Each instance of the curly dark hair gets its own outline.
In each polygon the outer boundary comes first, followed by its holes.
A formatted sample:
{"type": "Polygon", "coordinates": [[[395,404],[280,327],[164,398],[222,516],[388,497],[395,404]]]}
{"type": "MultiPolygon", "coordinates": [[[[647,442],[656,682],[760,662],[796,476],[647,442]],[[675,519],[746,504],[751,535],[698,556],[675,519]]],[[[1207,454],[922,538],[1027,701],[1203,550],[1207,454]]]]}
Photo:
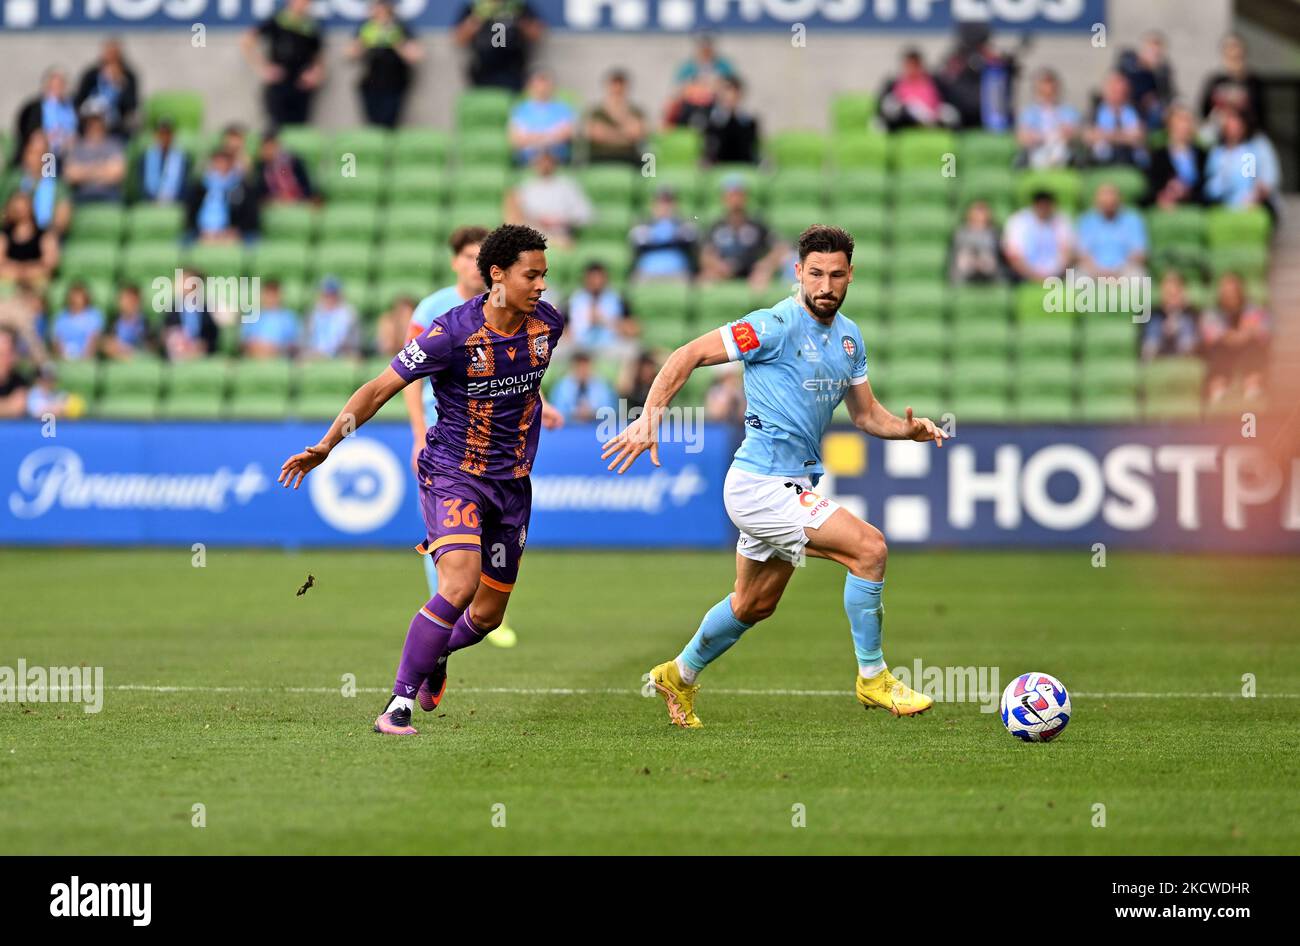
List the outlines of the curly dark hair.
{"type": "Polygon", "coordinates": [[[522,253],[535,250],[547,250],[546,236],[529,226],[505,224],[495,229],[481,242],[477,263],[479,271],[487,285],[492,285],[491,268],[495,266],[505,270],[515,263],[522,253]]]}
{"type": "Polygon", "coordinates": [[[851,264],[855,244],[852,236],[842,228],[819,224],[814,224],[801,233],[797,241],[798,257],[801,264],[810,253],[828,253],[843,252],[851,264]]]}

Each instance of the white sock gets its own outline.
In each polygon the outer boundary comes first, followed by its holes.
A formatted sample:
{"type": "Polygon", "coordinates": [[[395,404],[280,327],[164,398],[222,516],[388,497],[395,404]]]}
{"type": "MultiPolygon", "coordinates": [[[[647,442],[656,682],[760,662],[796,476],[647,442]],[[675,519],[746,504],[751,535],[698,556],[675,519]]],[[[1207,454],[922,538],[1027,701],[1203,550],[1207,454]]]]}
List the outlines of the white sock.
{"type": "Polygon", "coordinates": [[[399,708],[404,708],[412,711],[414,707],[414,701],[410,698],[394,695],[385,711],[387,713],[399,708]]]}
{"type": "Polygon", "coordinates": [[[886,664],[883,658],[870,664],[864,664],[859,666],[859,675],[865,679],[871,679],[881,674],[886,668],[886,664]]]}
{"type": "Polygon", "coordinates": [[[697,678],[697,671],[687,666],[679,657],[674,660],[683,683],[689,686],[694,684],[697,678]]]}

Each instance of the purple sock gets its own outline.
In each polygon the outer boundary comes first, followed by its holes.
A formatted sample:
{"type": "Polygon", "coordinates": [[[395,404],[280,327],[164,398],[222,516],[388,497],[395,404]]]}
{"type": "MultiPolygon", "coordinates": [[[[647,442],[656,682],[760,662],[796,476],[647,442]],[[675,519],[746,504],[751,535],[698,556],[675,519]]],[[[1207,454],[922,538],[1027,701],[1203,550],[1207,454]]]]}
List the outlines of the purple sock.
{"type": "Polygon", "coordinates": [[[467,609],[458,619],[452,631],[447,647],[448,653],[482,642],[486,635],[477,628],[470,619],[469,612],[467,609]]]}
{"type": "Polygon", "coordinates": [[[454,628],[463,612],[439,595],[435,595],[412,619],[405,642],[397,672],[392,695],[414,698],[420,686],[431,672],[446,649],[454,628]]]}

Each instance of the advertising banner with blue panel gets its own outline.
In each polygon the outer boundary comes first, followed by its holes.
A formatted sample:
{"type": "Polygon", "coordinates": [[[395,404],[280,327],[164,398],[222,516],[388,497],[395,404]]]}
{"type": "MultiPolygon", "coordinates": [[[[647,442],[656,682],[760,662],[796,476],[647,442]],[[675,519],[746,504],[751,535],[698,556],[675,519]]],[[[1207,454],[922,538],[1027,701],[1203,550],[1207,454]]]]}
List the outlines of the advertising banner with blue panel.
{"type": "Polygon", "coordinates": [[[1242,424],[1165,426],[1003,427],[958,426],[956,437],[944,446],[868,438],[852,428],[831,431],[824,443],[828,477],[817,487],[879,526],[891,545],[1065,547],[1088,549],[1094,542],[1117,548],[1217,552],[1300,552],[1300,455],[1275,455],[1263,437],[1243,436],[1242,424]]]}
{"type": "MultiPolygon", "coordinates": [[[[140,544],[359,545],[411,547],[424,539],[413,474],[409,471],[410,433],[405,425],[369,424],[343,443],[294,493],[275,483],[283,459],[319,438],[324,425],[288,423],[109,423],[60,421],[52,438],[43,437],[41,424],[0,421],[0,543],[56,545],[140,544]]],[[[703,425],[693,443],[666,449],[658,469],[644,459],[622,478],[608,472],[600,458],[600,430],[589,426],[544,432],[532,478],[535,497],[528,546],[726,546],[736,538],[721,503],[722,482],[737,441],[732,427],[703,425]]]]}
{"type": "MultiPolygon", "coordinates": [[[[1085,32],[1105,20],[1105,0],[528,0],[531,6],[550,27],[562,30],[602,32],[788,31],[797,23],[810,30],[949,31],[960,21],[988,22],[993,28],[1085,32]]],[[[282,6],[283,0],[0,0],[3,30],[177,28],[243,28],[267,18],[282,6]]],[[[465,0],[396,0],[397,15],[416,28],[445,29],[457,21],[468,4],[465,0]]],[[[327,27],[355,27],[366,15],[370,0],[315,0],[314,11],[327,27]]]]}

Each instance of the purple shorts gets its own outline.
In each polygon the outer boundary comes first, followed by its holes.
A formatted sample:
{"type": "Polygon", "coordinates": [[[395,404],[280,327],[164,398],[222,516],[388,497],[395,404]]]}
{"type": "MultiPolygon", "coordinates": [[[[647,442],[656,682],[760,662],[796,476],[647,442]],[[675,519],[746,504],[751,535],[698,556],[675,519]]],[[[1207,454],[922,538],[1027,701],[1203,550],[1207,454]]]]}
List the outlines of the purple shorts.
{"type": "Polygon", "coordinates": [[[431,554],[436,562],[441,555],[454,549],[478,550],[481,555],[481,582],[502,593],[511,591],[516,580],[526,540],[531,507],[531,483],[528,477],[513,479],[491,479],[475,476],[459,470],[435,472],[426,451],[420,455],[419,501],[426,528],[426,541],[415,548],[423,554],[431,554]]]}

